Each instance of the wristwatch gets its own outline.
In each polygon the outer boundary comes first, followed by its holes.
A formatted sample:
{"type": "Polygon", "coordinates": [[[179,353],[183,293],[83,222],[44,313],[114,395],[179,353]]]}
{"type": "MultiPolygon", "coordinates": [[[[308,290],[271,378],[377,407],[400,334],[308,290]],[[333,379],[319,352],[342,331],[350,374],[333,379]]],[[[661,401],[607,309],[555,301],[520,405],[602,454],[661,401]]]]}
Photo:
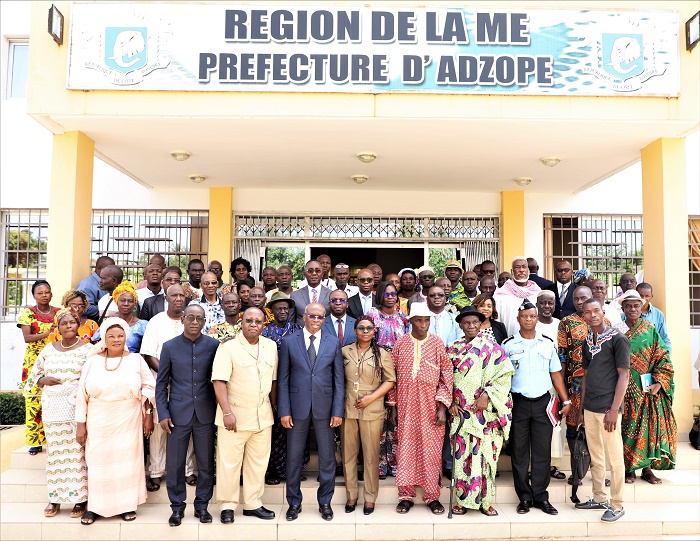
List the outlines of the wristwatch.
{"type": "Polygon", "coordinates": [[[146,415],[147,414],[152,414],[153,412],[153,408],[151,407],[145,410],[146,415]]]}
{"type": "Polygon", "coordinates": [[[565,400],[567,401],[563,401],[562,404],[564,405],[568,405],[572,403],[571,400],[565,400]]]}

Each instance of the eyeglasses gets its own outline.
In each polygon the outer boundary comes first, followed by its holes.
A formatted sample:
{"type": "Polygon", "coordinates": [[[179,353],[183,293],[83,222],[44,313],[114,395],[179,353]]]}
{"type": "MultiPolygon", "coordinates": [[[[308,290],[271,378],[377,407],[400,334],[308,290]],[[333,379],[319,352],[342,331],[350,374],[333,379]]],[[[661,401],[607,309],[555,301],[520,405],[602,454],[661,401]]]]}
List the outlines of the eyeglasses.
{"type": "Polygon", "coordinates": [[[203,286],[218,285],[218,281],[203,281],[199,283],[203,286]]]}
{"type": "Polygon", "coordinates": [[[559,268],[554,271],[558,273],[566,272],[569,272],[573,269],[569,268],[559,268]]]}
{"type": "Polygon", "coordinates": [[[384,298],[392,298],[397,296],[397,292],[386,292],[382,294],[384,298]]]}
{"type": "Polygon", "coordinates": [[[335,266],[336,269],[349,269],[349,267],[348,265],[340,264],[335,266]]]}
{"type": "Polygon", "coordinates": [[[324,320],[326,316],[311,314],[306,313],[305,316],[312,320],[324,320]]]}
{"type": "Polygon", "coordinates": [[[428,297],[433,298],[444,298],[446,295],[443,293],[432,293],[434,294],[429,294],[428,297]]]}
{"type": "Polygon", "coordinates": [[[367,283],[372,282],[375,280],[372,278],[358,278],[357,281],[361,283],[367,283]]]}
{"type": "Polygon", "coordinates": [[[311,268],[313,269],[306,269],[305,273],[306,272],[310,274],[320,274],[322,273],[322,269],[315,269],[311,268]]]}
{"type": "Polygon", "coordinates": [[[426,279],[433,279],[436,277],[432,274],[423,274],[419,275],[419,277],[421,280],[426,279]]]}
{"type": "Polygon", "coordinates": [[[263,325],[263,321],[258,319],[246,318],[245,321],[246,324],[254,324],[258,326],[259,326],[263,325]]]}
{"type": "Polygon", "coordinates": [[[171,277],[169,278],[164,278],[163,280],[164,282],[173,283],[179,283],[182,281],[178,278],[171,277]]]}
{"type": "Polygon", "coordinates": [[[376,328],[373,326],[358,326],[357,329],[357,331],[364,332],[370,332],[374,330],[376,328]]]}
{"type": "Polygon", "coordinates": [[[192,322],[196,321],[200,323],[204,323],[206,321],[206,317],[202,316],[195,316],[190,314],[185,316],[184,317],[187,321],[192,322]]]}
{"type": "Polygon", "coordinates": [[[331,299],[330,302],[332,304],[344,304],[347,302],[346,299],[342,298],[338,298],[334,299],[331,299]]]}

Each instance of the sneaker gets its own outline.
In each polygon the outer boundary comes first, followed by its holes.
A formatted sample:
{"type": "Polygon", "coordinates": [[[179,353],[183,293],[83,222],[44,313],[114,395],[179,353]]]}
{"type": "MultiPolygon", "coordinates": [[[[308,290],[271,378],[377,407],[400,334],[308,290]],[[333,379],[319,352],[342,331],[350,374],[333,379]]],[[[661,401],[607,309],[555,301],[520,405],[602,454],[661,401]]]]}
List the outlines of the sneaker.
{"type": "Polygon", "coordinates": [[[601,518],[602,521],[609,522],[613,522],[617,520],[625,514],[624,507],[618,510],[610,506],[605,512],[601,518]]]}
{"type": "Polygon", "coordinates": [[[609,505],[608,500],[601,502],[595,502],[592,498],[587,501],[580,503],[576,503],[575,506],[576,509],[585,510],[605,510],[609,509],[609,505]]]}

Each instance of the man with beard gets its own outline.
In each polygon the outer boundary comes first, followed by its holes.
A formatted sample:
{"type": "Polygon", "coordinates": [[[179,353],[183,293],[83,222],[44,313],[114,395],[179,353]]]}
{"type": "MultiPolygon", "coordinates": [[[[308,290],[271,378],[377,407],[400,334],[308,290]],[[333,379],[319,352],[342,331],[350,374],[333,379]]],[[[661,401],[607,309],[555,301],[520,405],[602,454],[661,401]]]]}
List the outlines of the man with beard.
{"type": "Polygon", "coordinates": [[[518,313],[524,299],[528,299],[533,306],[536,302],[536,296],[540,289],[538,285],[528,279],[529,275],[529,270],[526,259],[521,257],[513,259],[511,271],[512,278],[505,283],[503,287],[499,288],[493,295],[500,321],[505,325],[509,336],[514,334],[519,331],[520,326],[517,321],[518,313]]]}
{"type": "Polygon", "coordinates": [[[204,263],[199,259],[193,259],[188,262],[187,270],[188,276],[188,281],[183,287],[188,301],[190,301],[201,298],[203,294],[201,287],[201,278],[204,273],[204,263]]]}

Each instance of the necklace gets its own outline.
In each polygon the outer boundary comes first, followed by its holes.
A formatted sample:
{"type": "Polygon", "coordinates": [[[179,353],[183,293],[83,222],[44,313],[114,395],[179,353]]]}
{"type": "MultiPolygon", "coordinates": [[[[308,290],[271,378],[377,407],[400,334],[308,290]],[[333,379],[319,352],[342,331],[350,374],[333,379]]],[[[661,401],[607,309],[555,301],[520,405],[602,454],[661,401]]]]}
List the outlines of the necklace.
{"type": "Polygon", "coordinates": [[[127,323],[131,328],[132,324],[134,317],[133,312],[130,316],[129,321],[128,319],[127,323]]]}
{"type": "Polygon", "coordinates": [[[105,370],[109,371],[113,371],[117,370],[120,366],[124,356],[124,352],[122,352],[119,362],[114,368],[110,368],[107,366],[107,362],[109,357],[105,356],[105,370]]]}
{"type": "Polygon", "coordinates": [[[69,349],[73,347],[79,343],[80,342],[80,338],[78,337],[76,337],[76,341],[72,344],[70,346],[66,346],[62,338],[60,342],[61,344],[61,346],[65,349],[69,349]]]}
{"type": "Polygon", "coordinates": [[[44,315],[49,315],[51,312],[51,308],[49,305],[49,310],[45,312],[40,309],[38,305],[37,304],[36,308],[38,312],[44,315]]]}

